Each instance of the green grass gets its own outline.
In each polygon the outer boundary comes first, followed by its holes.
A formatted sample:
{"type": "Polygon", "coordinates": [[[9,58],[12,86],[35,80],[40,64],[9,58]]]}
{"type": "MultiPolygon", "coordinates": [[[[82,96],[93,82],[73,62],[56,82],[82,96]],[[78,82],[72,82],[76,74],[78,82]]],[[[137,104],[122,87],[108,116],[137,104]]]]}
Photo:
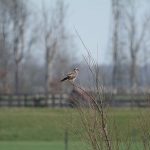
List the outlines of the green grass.
{"type": "MultiPolygon", "coordinates": [[[[37,141],[33,142],[35,141],[29,142],[8,142],[4,141],[6,142],[0,142],[0,149],[3,150],[64,150],[65,148],[64,143],[62,142],[55,142],[57,141],[51,142],[40,142],[42,141],[38,142],[37,141]]],[[[70,142],[68,146],[69,150],[87,150],[87,145],[84,144],[80,142],[70,142]]]]}
{"type": "MultiPolygon", "coordinates": [[[[44,142],[40,141],[40,142],[35,141],[29,142],[23,141],[25,142],[16,142],[18,141],[13,142],[7,141],[8,142],[4,141],[6,142],[0,142],[0,149],[3,150],[65,150],[65,147],[63,142],[59,142],[55,141],[51,142],[44,142]]],[[[87,144],[80,142],[69,142],[68,149],[71,150],[91,150],[87,144]]],[[[137,142],[136,141],[133,145],[132,143],[131,150],[137,150],[137,149],[139,150],[144,149],[143,145],[141,143],[137,142]]],[[[126,150],[125,144],[123,143],[121,143],[119,148],[121,149],[119,150],[126,150]]]]}
{"type": "MultiPolygon", "coordinates": [[[[62,141],[64,138],[65,129],[68,129],[69,135],[69,139],[72,141],[80,141],[81,134],[85,130],[81,127],[81,123],[79,115],[76,109],[59,109],[37,108],[0,108],[0,141],[56,141],[62,141]]],[[[108,111],[108,117],[110,121],[109,124],[110,130],[112,130],[114,123],[118,126],[117,127],[116,129],[119,135],[124,137],[129,131],[130,136],[140,135],[140,129],[139,125],[141,120],[143,125],[150,129],[150,120],[149,118],[150,114],[150,110],[148,109],[111,109],[109,110],[108,111]]]]}
{"type": "MultiPolygon", "coordinates": [[[[15,108],[3,108],[1,109],[0,110],[0,141],[4,140],[16,141],[20,140],[27,141],[54,141],[63,140],[65,130],[68,126],[68,124],[70,120],[70,114],[68,114],[68,110],[53,109],[47,109],[41,108],[36,109],[28,108],[21,109],[15,108]]],[[[73,138],[77,139],[76,134],[74,138],[72,134],[72,138],[73,138]]]]}
{"type": "MultiPolygon", "coordinates": [[[[82,150],[87,149],[86,146],[85,141],[81,142],[82,140],[81,134],[85,132],[83,128],[82,129],[80,117],[76,109],[61,109],[39,108],[0,108],[0,149],[5,150],[35,150],[33,149],[40,150],[55,150],[64,149],[64,138],[65,130],[68,129],[69,137],[69,150],[81,149],[82,150]]],[[[136,150],[136,146],[141,147],[140,141],[139,141],[143,133],[143,129],[148,133],[150,129],[150,109],[121,109],[123,108],[115,109],[110,108],[108,111],[109,124],[109,128],[112,132],[112,137],[117,134],[120,139],[122,139],[128,136],[134,140],[135,142],[132,149],[136,150]],[[114,128],[114,123],[115,125],[115,131],[114,128]]]]}

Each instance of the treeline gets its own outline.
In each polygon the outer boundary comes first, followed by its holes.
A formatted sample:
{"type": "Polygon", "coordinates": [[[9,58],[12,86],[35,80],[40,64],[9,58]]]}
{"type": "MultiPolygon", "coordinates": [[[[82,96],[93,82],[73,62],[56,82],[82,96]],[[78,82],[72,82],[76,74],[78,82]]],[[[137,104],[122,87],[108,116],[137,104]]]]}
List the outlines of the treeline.
{"type": "MultiPolygon", "coordinates": [[[[47,6],[42,0],[40,7],[37,8],[30,0],[27,1],[23,0],[0,0],[0,93],[16,93],[51,92],[63,92],[63,90],[68,91],[72,89],[66,84],[60,84],[60,78],[73,68],[78,66],[80,70],[78,81],[82,86],[93,89],[96,81],[90,73],[89,66],[85,63],[77,58],[77,51],[73,35],[69,31],[67,24],[68,6],[64,1],[60,0],[55,1],[51,6],[47,6]]],[[[150,83],[149,78],[149,56],[150,32],[149,28],[150,24],[150,19],[149,2],[145,0],[144,1],[122,0],[111,0],[111,19],[110,23],[111,29],[109,37],[108,51],[107,52],[108,58],[111,58],[111,64],[105,65],[102,64],[96,65],[96,70],[94,65],[90,64],[90,66],[98,76],[101,85],[102,85],[108,89],[114,89],[117,91],[135,91],[142,90],[148,91],[150,83]]],[[[91,58],[87,58],[88,61],[91,58]]]]}
{"type": "Polygon", "coordinates": [[[88,64],[85,64],[81,66],[81,70],[82,70],[79,75],[78,82],[89,90],[95,91],[95,87],[97,80],[95,79],[96,75],[94,72],[94,74],[90,71],[92,70],[93,72],[98,69],[99,73],[97,77],[97,78],[99,82],[99,86],[104,89],[106,93],[122,93],[126,94],[139,93],[150,93],[150,77],[149,79],[150,71],[150,65],[148,66],[138,66],[137,69],[138,69],[137,76],[137,87],[133,89],[132,88],[131,84],[130,71],[130,64],[123,65],[120,67],[124,68],[124,73],[121,80],[116,81],[116,87],[113,86],[113,65],[100,65],[95,68],[95,66],[93,66],[90,68],[91,70],[89,70],[89,66],[86,65],[88,64]]]}
{"type": "Polygon", "coordinates": [[[69,68],[75,63],[73,57],[76,57],[69,50],[73,50],[74,46],[73,37],[66,27],[66,18],[68,11],[68,6],[63,1],[59,0],[55,1],[55,3],[50,6],[45,5],[43,0],[40,8],[35,7],[32,1],[16,0],[8,1],[10,0],[0,0],[0,92],[11,93],[19,93],[39,91],[44,91],[46,92],[51,90],[50,87],[55,84],[55,80],[57,81],[58,76],[63,74],[69,68]]]}
{"type": "Polygon", "coordinates": [[[110,50],[111,52],[113,68],[112,71],[112,86],[116,89],[125,88],[127,83],[128,85],[129,83],[128,90],[135,91],[139,88],[140,85],[144,85],[141,83],[144,77],[148,85],[149,83],[148,75],[149,73],[149,57],[150,51],[149,47],[150,41],[150,32],[149,28],[150,24],[150,19],[149,2],[144,0],[145,1],[137,0],[138,1],[130,0],[111,0],[112,16],[112,29],[111,48],[110,50]],[[142,75],[142,80],[141,78],[142,75]]]}
{"type": "MultiPolygon", "coordinates": [[[[82,73],[84,69],[86,73],[83,73],[81,81],[84,81],[86,75],[87,77],[85,81],[84,85],[90,89],[94,90],[98,82],[100,86],[104,86],[107,91],[118,93],[116,92],[126,93],[149,92],[150,84],[149,76],[150,72],[150,63],[149,59],[150,53],[150,10],[150,3],[146,0],[142,1],[140,0],[134,1],[136,0],[111,0],[111,10],[110,29],[110,33],[108,37],[109,41],[108,42],[108,48],[105,56],[106,58],[106,65],[100,64],[95,63],[95,59],[91,58],[90,50],[86,49],[88,54],[86,60],[88,68],[86,64],[82,69],[82,73]]],[[[97,57],[100,58],[102,57],[97,57]]]]}

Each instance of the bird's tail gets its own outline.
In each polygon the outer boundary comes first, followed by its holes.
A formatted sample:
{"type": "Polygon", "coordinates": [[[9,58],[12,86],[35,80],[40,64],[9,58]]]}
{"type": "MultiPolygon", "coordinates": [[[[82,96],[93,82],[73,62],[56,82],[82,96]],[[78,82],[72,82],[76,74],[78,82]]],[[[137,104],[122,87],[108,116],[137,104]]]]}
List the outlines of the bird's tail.
{"type": "Polygon", "coordinates": [[[66,77],[62,79],[61,82],[62,82],[68,79],[68,77],[66,77]]]}

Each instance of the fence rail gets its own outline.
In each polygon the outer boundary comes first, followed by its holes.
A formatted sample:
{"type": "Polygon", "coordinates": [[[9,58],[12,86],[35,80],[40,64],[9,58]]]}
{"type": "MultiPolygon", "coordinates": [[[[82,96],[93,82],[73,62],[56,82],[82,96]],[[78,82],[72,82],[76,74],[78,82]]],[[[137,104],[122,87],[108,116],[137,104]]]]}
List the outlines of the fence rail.
{"type": "MultiPolygon", "coordinates": [[[[16,94],[18,95],[12,94],[0,94],[0,107],[61,107],[72,107],[72,101],[70,97],[70,95],[64,94],[47,94],[49,95],[41,94],[16,94]]],[[[104,105],[112,107],[150,107],[150,99],[143,96],[134,96],[133,98],[129,96],[127,97],[129,98],[123,98],[116,96],[117,97],[113,96],[105,100],[104,101],[104,105]]],[[[82,99],[81,101],[79,97],[80,104],[82,104],[82,99]]],[[[84,102],[85,104],[85,101],[84,102]]]]}
{"type": "Polygon", "coordinates": [[[64,94],[47,94],[49,95],[41,94],[20,94],[16,95],[10,94],[0,94],[0,107],[6,106],[11,107],[11,106],[14,107],[12,106],[21,107],[69,107],[68,99],[68,95],[64,94]]]}

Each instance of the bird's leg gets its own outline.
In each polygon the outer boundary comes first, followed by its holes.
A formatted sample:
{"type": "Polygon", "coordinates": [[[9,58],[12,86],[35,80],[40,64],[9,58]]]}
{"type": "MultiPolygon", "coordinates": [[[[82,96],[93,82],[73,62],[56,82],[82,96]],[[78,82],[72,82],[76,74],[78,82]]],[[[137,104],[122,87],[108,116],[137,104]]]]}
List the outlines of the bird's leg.
{"type": "Polygon", "coordinates": [[[72,80],[68,80],[70,83],[71,84],[74,86],[75,86],[74,82],[72,80]]]}

